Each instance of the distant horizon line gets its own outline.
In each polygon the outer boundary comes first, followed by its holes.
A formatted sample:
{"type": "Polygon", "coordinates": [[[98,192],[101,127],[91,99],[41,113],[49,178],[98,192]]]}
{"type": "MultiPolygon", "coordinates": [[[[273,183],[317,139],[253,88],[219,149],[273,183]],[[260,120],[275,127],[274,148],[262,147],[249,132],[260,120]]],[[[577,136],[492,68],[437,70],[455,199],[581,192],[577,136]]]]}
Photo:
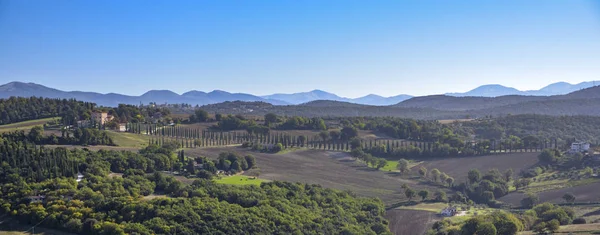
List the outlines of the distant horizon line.
{"type": "Polygon", "coordinates": [[[63,90],[59,88],[48,86],[49,85],[33,82],[13,81],[2,84],[0,86],[8,85],[13,83],[32,84],[46,87],[47,88],[53,89],[65,92],[85,92],[96,93],[104,95],[111,94],[115,94],[127,96],[138,97],[153,91],[162,91],[171,92],[180,96],[190,92],[202,92],[207,94],[213,92],[224,92],[232,94],[246,94],[264,98],[268,96],[279,95],[290,95],[303,93],[322,92],[335,95],[340,98],[351,99],[358,99],[370,96],[377,96],[385,98],[390,98],[400,96],[420,97],[421,96],[449,95],[467,93],[482,87],[489,86],[501,86],[504,88],[511,88],[521,92],[533,92],[538,91],[550,85],[561,83],[565,83],[571,85],[578,85],[584,83],[593,83],[594,87],[597,82],[600,86],[600,80],[594,80],[590,81],[584,81],[576,83],[572,83],[563,81],[549,83],[536,90],[536,89],[523,90],[513,87],[496,83],[479,85],[469,90],[461,92],[450,92],[422,95],[414,95],[403,93],[390,96],[385,96],[373,93],[370,93],[366,95],[355,97],[348,97],[339,95],[334,92],[327,91],[323,89],[315,88],[308,91],[300,91],[288,93],[275,93],[262,95],[246,92],[229,91],[221,89],[214,89],[211,91],[204,91],[192,89],[181,93],[167,89],[151,89],[146,91],[141,94],[137,95],[114,92],[110,92],[104,93],[96,91],[74,90],[63,90]]]}

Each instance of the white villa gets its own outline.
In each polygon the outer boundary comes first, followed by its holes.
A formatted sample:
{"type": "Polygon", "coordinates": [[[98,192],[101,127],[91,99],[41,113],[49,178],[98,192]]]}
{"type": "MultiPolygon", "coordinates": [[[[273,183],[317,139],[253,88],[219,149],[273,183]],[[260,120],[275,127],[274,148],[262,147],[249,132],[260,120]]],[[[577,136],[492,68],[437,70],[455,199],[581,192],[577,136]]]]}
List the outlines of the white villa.
{"type": "Polygon", "coordinates": [[[83,180],[84,176],[83,174],[79,173],[78,172],[76,181],[79,182],[83,180]]]}
{"type": "Polygon", "coordinates": [[[457,208],[455,207],[448,207],[444,209],[443,209],[440,214],[443,216],[448,217],[449,217],[453,216],[457,214],[457,208]]]}
{"type": "Polygon", "coordinates": [[[571,148],[569,151],[573,153],[581,152],[585,152],[589,150],[590,148],[590,144],[585,142],[575,142],[571,144],[571,148]]]}

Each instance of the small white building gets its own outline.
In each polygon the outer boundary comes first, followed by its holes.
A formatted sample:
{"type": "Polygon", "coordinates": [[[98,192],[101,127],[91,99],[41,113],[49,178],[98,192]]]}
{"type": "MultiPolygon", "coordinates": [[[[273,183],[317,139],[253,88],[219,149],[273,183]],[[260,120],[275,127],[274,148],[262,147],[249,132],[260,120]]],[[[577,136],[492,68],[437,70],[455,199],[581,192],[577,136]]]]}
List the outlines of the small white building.
{"type": "Polygon", "coordinates": [[[79,120],[81,121],[77,121],[77,127],[82,128],[87,128],[91,126],[91,120],[79,120]]]}
{"type": "Polygon", "coordinates": [[[194,161],[193,164],[194,168],[197,169],[204,169],[204,164],[200,164],[194,161]]]}
{"type": "Polygon", "coordinates": [[[122,132],[126,132],[127,128],[127,124],[125,123],[119,123],[117,127],[117,131],[122,132]]]}
{"type": "Polygon", "coordinates": [[[45,196],[42,196],[39,195],[35,196],[29,196],[28,198],[30,203],[43,203],[45,199],[45,196]]]}
{"type": "Polygon", "coordinates": [[[454,207],[448,207],[444,209],[443,209],[440,214],[443,216],[448,217],[450,217],[456,215],[457,211],[458,210],[454,207]]]}
{"type": "Polygon", "coordinates": [[[84,176],[83,174],[79,173],[78,172],[76,182],[79,182],[83,180],[84,176]]]}
{"type": "Polygon", "coordinates": [[[590,148],[590,144],[585,142],[575,142],[571,144],[571,147],[570,152],[574,153],[579,152],[585,152],[589,150],[590,148]]]}

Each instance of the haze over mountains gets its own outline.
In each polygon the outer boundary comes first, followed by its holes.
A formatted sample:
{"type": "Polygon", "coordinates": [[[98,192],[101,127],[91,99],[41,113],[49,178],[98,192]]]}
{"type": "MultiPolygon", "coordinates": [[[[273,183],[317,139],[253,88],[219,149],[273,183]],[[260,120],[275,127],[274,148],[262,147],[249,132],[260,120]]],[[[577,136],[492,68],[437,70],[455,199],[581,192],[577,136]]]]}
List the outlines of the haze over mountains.
{"type": "MultiPolygon", "coordinates": [[[[464,93],[448,93],[444,95],[417,97],[413,98],[409,95],[399,95],[391,97],[385,97],[373,94],[358,98],[349,98],[341,97],[335,94],[319,90],[289,94],[275,94],[263,96],[241,93],[231,93],[219,90],[204,92],[195,90],[180,94],[167,90],[151,90],[140,96],[134,96],[112,93],[104,94],[93,92],[71,91],[63,91],[34,83],[12,82],[0,86],[0,98],[7,98],[11,96],[19,96],[23,97],[38,96],[53,98],[74,98],[78,100],[93,102],[105,106],[115,106],[122,103],[127,104],[135,104],[155,102],[160,103],[185,103],[195,105],[201,105],[214,104],[229,101],[239,101],[252,102],[256,101],[269,103],[275,105],[297,105],[319,100],[325,100],[376,106],[385,106],[394,105],[402,107],[428,107],[441,102],[435,101],[440,99],[447,103],[454,97],[500,97],[496,99],[492,99],[488,102],[503,103],[503,100],[515,100],[510,98],[499,96],[533,96],[525,99],[540,100],[544,98],[538,96],[547,96],[562,95],[594,86],[597,82],[585,82],[577,84],[562,82],[551,84],[539,90],[523,91],[500,85],[484,85],[464,93]],[[410,106],[408,105],[423,102],[422,106],[410,106]]],[[[476,99],[479,106],[486,99],[476,99]]]]}
{"type": "Polygon", "coordinates": [[[544,96],[561,95],[570,93],[579,90],[591,87],[595,85],[600,85],[600,81],[590,81],[576,84],[572,84],[564,82],[559,82],[551,84],[540,89],[536,90],[521,91],[511,87],[508,87],[497,84],[485,85],[478,87],[470,91],[463,93],[448,93],[445,95],[452,96],[463,97],[467,96],[484,97],[494,97],[510,95],[540,96],[544,96]]]}
{"type": "Polygon", "coordinates": [[[202,109],[215,113],[223,113],[263,115],[267,113],[274,113],[280,115],[295,116],[293,115],[312,117],[321,116],[337,117],[360,116],[389,116],[422,119],[453,119],[476,118],[488,116],[498,116],[524,114],[535,114],[556,116],[571,115],[577,115],[600,116],[600,86],[595,86],[564,95],[546,96],[524,96],[514,95],[495,97],[456,97],[444,95],[438,95],[415,97],[391,106],[381,106],[365,105],[336,101],[321,100],[313,101],[299,105],[293,105],[277,106],[262,102],[228,102],[203,106],[202,109]]]}
{"type": "Polygon", "coordinates": [[[162,103],[185,103],[195,105],[202,105],[219,103],[229,101],[248,101],[246,102],[258,101],[270,103],[276,105],[295,105],[317,100],[328,100],[348,102],[357,104],[376,105],[383,106],[396,104],[412,97],[408,95],[400,95],[392,97],[384,97],[376,95],[369,95],[364,97],[353,99],[341,97],[334,94],[319,90],[315,90],[308,92],[289,94],[276,94],[259,97],[251,94],[239,93],[230,93],[225,91],[217,90],[206,92],[194,90],[186,92],[180,95],[174,92],[167,90],[152,90],[145,93],[140,96],[132,96],[113,93],[104,94],[93,92],[71,91],[63,91],[33,83],[11,82],[0,86],[0,98],[7,98],[11,96],[29,97],[34,96],[39,96],[51,98],[74,98],[78,100],[93,102],[105,106],[116,106],[119,104],[138,104],[142,103],[146,104],[151,102],[162,103]]]}
{"type": "Polygon", "coordinates": [[[286,102],[290,104],[299,104],[306,103],[311,101],[320,100],[328,100],[346,102],[359,104],[372,105],[377,105],[382,106],[396,104],[405,100],[412,98],[412,96],[408,95],[399,95],[391,97],[385,97],[373,94],[358,98],[346,98],[330,93],[320,90],[312,90],[314,91],[289,94],[276,94],[264,96],[261,96],[266,99],[276,100],[280,100],[286,102]]]}

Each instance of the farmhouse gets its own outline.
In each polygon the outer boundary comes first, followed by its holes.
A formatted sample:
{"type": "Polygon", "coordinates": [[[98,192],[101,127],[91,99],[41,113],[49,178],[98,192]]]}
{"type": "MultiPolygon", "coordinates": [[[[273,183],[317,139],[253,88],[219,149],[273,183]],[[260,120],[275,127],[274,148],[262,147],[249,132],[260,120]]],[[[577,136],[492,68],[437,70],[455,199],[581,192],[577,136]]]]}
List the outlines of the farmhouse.
{"type": "Polygon", "coordinates": [[[456,207],[448,207],[444,209],[443,209],[440,214],[443,216],[449,217],[453,216],[457,214],[457,210],[456,207]]]}
{"type": "Polygon", "coordinates": [[[204,169],[204,164],[198,163],[194,161],[193,163],[193,167],[196,169],[204,169]]]}
{"type": "Polygon", "coordinates": [[[91,116],[95,123],[99,123],[100,125],[104,125],[105,123],[110,122],[113,118],[113,116],[108,114],[107,112],[93,112],[91,116]]]}
{"type": "Polygon", "coordinates": [[[571,148],[570,148],[569,152],[574,153],[581,152],[585,152],[589,150],[590,148],[590,144],[585,142],[575,142],[571,144],[571,148]]]}

